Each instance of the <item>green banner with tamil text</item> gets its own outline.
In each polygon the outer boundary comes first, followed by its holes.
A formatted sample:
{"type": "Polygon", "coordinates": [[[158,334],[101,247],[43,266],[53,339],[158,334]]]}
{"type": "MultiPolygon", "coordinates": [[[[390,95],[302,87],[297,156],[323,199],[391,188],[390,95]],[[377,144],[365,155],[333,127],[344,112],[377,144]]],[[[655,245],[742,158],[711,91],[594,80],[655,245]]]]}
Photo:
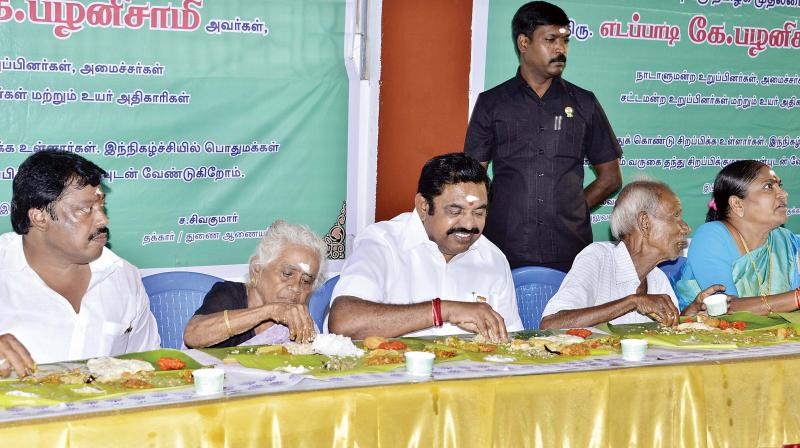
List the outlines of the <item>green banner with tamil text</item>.
{"type": "Polygon", "coordinates": [[[264,229],[276,218],[308,225],[327,240],[331,258],[343,258],[346,184],[348,81],[344,63],[345,0],[97,0],[0,0],[0,217],[0,231],[10,231],[9,212],[11,181],[20,163],[32,153],[52,146],[81,154],[108,171],[106,186],[111,249],[141,268],[235,264],[246,263],[264,229]]]}

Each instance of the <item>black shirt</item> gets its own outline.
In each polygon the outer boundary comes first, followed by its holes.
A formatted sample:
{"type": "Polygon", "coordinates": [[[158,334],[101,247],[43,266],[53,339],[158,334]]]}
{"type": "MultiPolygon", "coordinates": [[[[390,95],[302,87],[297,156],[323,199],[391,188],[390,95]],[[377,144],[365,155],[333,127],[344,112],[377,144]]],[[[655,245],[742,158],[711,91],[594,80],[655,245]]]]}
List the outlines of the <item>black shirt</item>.
{"type": "Polygon", "coordinates": [[[585,157],[593,166],[620,158],[622,151],[605,114],[593,93],[557,77],[541,99],[518,73],[515,77],[479,95],[469,123],[464,152],[482,162],[492,161],[494,177],[490,195],[490,207],[484,234],[504,252],[512,267],[527,265],[540,265],[568,271],[576,255],[592,241],[588,209],[583,189],[585,157]]]}
{"type": "MultiPolygon", "coordinates": [[[[225,309],[232,310],[247,309],[247,296],[245,284],[237,282],[225,281],[215,283],[204,298],[201,306],[195,311],[195,315],[205,315],[212,314],[224,311],[225,309]]],[[[210,348],[230,347],[237,346],[255,337],[255,329],[251,329],[245,332],[211,346],[210,348]]]]}

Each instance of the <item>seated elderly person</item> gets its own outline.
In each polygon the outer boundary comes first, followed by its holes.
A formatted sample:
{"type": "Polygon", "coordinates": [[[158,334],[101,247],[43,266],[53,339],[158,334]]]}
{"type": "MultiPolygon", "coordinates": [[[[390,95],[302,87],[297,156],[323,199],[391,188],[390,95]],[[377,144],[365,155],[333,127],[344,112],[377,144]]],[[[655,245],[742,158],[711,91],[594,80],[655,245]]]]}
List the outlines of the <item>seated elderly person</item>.
{"type": "Polygon", "coordinates": [[[800,267],[797,256],[800,249],[800,238],[781,226],[787,222],[787,208],[788,194],[777,175],[769,166],[754,160],[739,160],[724,167],[716,177],[706,223],[700,226],[695,233],[681,280],[677,283],[676,288],[681,304],[688,303],[697,291],[709,284],[716,283],[724,285],[727,294],[737,297],[730,304],[730,311],[747,311],[764,315],[773,312],[790,312],[800,308],[800,267]]]}
{"type": "MultiPolygon", "coordinates": [[[[686,237],[690,230],[688,225],[683,221],[680,201],[667,185],[657,181],[642,180],[629,183],[619,195],[611,216],[611,233],[619,242],[595,242],[580,252],[558,291],[544,308],[541,328],[559,328],[586,327],[609,321],[613,324],[639,323],[655,320],[664,325],[677,325],[679,318],[678,301],[667,277],[657,266],[661,262],[677,258],[687,245],[686,237]]],[[[700,294],[684,312],[690,316],[705,308],[702,299],[724,288],[720,285],[712,285],[700,294]]]]}
{"type": "Polygon", "coordinates": [[[188,323],[184,333],[184,341],[187,347],[227,347],[240,345],[277,344],[293,340],[297,342],[307,342],[313,339],[317,331],[307,306],[307,302],[312,291],[323,282],[320,272],[324,269],[327,251],[326,245],[318,236],[305,226],[276,221],[266,231],[249,263],[249,280],[247,284],[229,281],[216,283],[205,297],[203,303],[188,323]]]}
{"type": "Polygon", "coordinates": [[[414,210],[400,215],[391,220],[373,224],[364,229],[355,240],[352,254],[348,256],[334,291],[329,323],[331,331],[357,338],[372,336],[395,337],[405,335],[445,335],[469,331],[493,339],[507,339],[507,331],[523,330],[517,309],[515,291],[508,261],[500,250],[481,234],[484,228],[488,203],[489,178],[480,162],[460,152],[436,156],[425,164],[420,175],[414,210]]]}

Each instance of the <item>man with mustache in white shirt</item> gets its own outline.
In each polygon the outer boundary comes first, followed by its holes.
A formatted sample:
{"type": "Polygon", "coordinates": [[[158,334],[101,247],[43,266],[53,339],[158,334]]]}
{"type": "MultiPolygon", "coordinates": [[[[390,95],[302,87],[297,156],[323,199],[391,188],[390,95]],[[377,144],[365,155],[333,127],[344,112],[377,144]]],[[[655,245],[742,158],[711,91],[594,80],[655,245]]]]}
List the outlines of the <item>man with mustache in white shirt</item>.
{"type": "Polygon", "coordinates": [[[34,362],[45,363],[155,349],[161,345],[155,320],[149,309],[149,302],[137,269],[105,247],[108,240],[108,219],[105,212],[105,194],[100,184],[106,172],[83,157],[65,151],[46,150],[32,155],[21,164],[13,182],[11,218],[14,231],[0,235],[0,336],[0,377],[7,377],[13,369],[20,377],[34,369],[34,362]]]}
{"type": "Polygon", "coordinates": [[[355,239],[352,254],[348,256],[333,294],[329,324],[330,331],[358,338],[372,336],[395,337],[401,336],[444,335],[467,332],[478,333],[492,340],[505,340],[509,331],[523,330],[517,308],[514,286],[508,262],[500,250],[481,234],[485,223],[488,204],[489,177],[478,161],[462,153],[452,153],[435,157],[426,163],[420,176],[414,211],[368,226],[355,239]]]}

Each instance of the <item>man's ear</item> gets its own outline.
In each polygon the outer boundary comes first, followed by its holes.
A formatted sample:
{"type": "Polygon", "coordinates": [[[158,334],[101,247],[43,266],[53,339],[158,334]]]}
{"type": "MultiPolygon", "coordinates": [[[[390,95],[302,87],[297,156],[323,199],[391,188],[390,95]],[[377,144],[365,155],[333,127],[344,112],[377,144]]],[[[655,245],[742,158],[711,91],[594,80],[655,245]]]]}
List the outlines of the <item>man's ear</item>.
{"type": "Polygon", "coordinates": [[[41,231],[45,231],[47,230],[52,219],[47,211],[43,208],[39,209],[35,208],[30,208],[28,211],[28,216],[31,227],[41,231]]]}
{"type": "Polygon", "coordinates": [[[651,229],[652,224],[649,216],[646,212],[642,211],[637,215],[637,226],[640,232],[644,238],[649,238],[649,233],[651,229]]]}
{"type": "Polygon", "coordinates": [[[526,52],[529,44],[530,44],[530,39],[525,35],[526,34],[520,33],[517,37],[516,41],[517,47],[520,53],[522,53],[526,52]]]}
{"type": "Polygon", "coordinates": [[[415,196],[415,209],[419,215],[422,220],[424,221],[426,215],[428,215],[429,207],[427,200],[418,192],[415,196]]]}

